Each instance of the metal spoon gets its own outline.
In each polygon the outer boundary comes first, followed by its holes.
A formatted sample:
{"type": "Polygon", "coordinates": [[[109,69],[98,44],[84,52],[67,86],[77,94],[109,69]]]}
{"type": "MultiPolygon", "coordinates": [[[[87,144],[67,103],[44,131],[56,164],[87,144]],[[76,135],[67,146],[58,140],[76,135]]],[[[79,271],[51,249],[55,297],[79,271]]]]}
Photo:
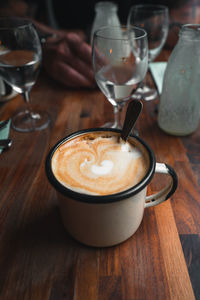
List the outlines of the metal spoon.
{"type": "Polygon", "coordinates": [[[126,141],[137,120],[141,112],[143,105],[141,101],[137,100],[132,100],[134,101],[129,102],[126,113],[125,119],[122,130],[121,134],[121,138],[125,141],[126,141]]]}
{"type": "Polygon", "coordinates": [[[4,149],[5,150],[11,147],[12,143],[12,139],[1,139],[0,142],[0,149],[4,149]]]}

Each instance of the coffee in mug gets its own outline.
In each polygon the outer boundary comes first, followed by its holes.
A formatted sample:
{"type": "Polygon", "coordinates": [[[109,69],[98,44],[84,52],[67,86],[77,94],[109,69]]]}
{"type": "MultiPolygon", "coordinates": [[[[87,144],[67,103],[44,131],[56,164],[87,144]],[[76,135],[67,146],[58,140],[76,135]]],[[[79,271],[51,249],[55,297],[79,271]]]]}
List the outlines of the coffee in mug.
{"type": "Polygon", "coordinates": [[[145,154],[144,149],[135,142],[124,142],[117,133],[101,132],[89,132],[89,133],[75,137],[63,143],[55,152],[52,158],[52,171],[59,182],[68,188],[76,192],[93,195],[108,195],[118,193],[128,189],[140,182],[147,172],[149,163],[148,158],[145,154]]]}
{"type": "Polygon", "coordinates": [[[142,220],[145,208],[159,204],[166,200],[175,192],[177,185],[177,176],[173,168],[163,163],[156,163],[154,154],[150,148],[141,138],[134,136],[129,136],[127,143],[121,141],[120,136],[121,131],[117,129],[108,129],[94,128],[73,133],[60,141],[52,148],[47,157],[46,162],[46,173],[50,182],[57,192],[60,211],[63,223],[68,232],[77,240],[87,245],[99,247],[103,247],[115,245],[124,241],[133,235],[138,228],[142,220]],[[148,185],[152,180],[154,173],[168,174],[170,179],[162,190],[150,196],[146,195],[148,185]]]}

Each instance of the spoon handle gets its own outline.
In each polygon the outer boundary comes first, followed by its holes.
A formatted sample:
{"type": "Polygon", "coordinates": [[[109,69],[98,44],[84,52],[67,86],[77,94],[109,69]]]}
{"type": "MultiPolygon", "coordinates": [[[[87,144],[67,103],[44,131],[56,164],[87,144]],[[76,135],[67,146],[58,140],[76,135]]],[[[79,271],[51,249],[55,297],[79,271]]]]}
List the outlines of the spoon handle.
{"type": "Polygon", "coordinates": [[[127,140],[127,138],[135,124],[139,116],[143,106],[142,102],[138,100],[134,100],[130,102],[129,102],[126,113],[125,119],[122,130],[121,134],[121,138],[125,141],[127,140]]]}

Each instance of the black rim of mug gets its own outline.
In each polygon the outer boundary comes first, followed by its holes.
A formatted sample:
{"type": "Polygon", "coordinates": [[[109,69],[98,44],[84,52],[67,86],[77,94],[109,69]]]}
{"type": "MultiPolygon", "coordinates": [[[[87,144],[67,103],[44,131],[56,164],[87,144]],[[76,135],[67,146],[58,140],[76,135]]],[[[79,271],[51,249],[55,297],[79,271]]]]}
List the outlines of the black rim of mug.
{"type": "Polygon", "coordinates": [[[138,193],[145,187],[146,187],[151,180],[153,176],[155,171],[155,167],[156,163],[154,154],[150,147],[139,137],[134,135],[129,135],[139,141],[143,145],[147,151],[149,158],[150,163],[148,172],[142,180],[136,185],[124,191],[114,194],[106,195],[100,196],[102,195],[93,195],[85,194],[73,191],[74,190],[69,189],[63,185],[57,180],[52,171],[51,164],[51,160],[55,152],[60,145],[68,140],[80,135],[90,132],[94,132],[100,131],[104,132],[107,131],[119,133],[122,132],[118,129],[104,128],[92,128],[88,129],[77,131],[65,137],[56,143],[49,152],[46,159],[45,165],[45,169],[47,177],[52,186],[59,192],[63,195],[78,201],[83,202],[94,204],[103,204],[107,203],[120,201],[128,198],[138,193]]]}

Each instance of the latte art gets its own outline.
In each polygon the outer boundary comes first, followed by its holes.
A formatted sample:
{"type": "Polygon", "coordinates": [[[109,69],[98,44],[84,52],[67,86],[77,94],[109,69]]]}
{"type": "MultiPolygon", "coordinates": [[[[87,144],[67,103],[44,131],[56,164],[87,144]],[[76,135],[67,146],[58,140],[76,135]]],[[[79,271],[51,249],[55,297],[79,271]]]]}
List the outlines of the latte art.
{"type": "Polygon", "coordinates": [[[115,134],[106,134],[102,133],[89,133],[74,138],[62,144],[55,152],[52,159],[52,169],[55,176],[59,182],[68,188],[75,191],[87,194],[102,195],[107,195],[117,193],[125,190],[137,184],[145,175],[147,170],[145,158],[141,151],[136,147],[130,143],[119,142],[119,137],[115,134]]]}
{"type": "Polygon", "coordinates": [[[92,165],[91,168],[91,172],[97,175],[105,175],[109,173],[112,170],[113,166],[113,162],[108,160],[105,160],[101,162],[100,165],[101,166],[96,165],[92,165]]]}

